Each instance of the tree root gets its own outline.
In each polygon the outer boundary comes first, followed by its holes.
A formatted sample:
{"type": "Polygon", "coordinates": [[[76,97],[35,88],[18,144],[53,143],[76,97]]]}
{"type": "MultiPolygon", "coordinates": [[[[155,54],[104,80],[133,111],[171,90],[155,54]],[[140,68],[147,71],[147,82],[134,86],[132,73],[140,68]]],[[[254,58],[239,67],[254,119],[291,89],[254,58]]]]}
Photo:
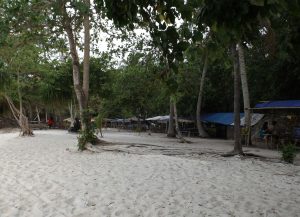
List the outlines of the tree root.
{"type": "Polygon", "coordinates": [[[85,144],[84,149],[85,150],[87,150],[93,152],[99,153],[103,152],[96,147],[99,146],[107,146],[112,144],[112,143],[102,140],[98,138],[97,137],[96,141],[93,142],[93,144],[89,142],[85,144]]]}
{"type": "Polygon", "coordinates": [[[246,153],[244,152],[240,153],[237,151],[231,151],[233,152],[224,153],[226,154],[221,154],[222,157],[232,157],[237,155],[245,157],[249,157],[262,159],[264,160],[268,158],[266,157],[252,153],[246,153]]]}
{"type": "Polygon", "coordinates": [[[94,143],[92,144],[96,146],[99,145],[110,145],[111,143],[98,138],[97,137],[94,143]]]}
{"type": "Polygon", "coordinates": [[[236,151],[232,151],[224,154],[221,154],[222,157],[232,157],[237,155],[241,156],[245,156],[245,153],[243,152],[236,151]]]}
{"type": "Polygon", "coordinates": [[[22,130],[21,128],[20,135],[20,136],[24,136],[22,137],[27,136],[34,136],[34,134],[32,130],[30,129],[26,130],[22,130]]]}
{"type": "Polygon", "coordinates": [[[178,137],[179,139],[179,143],[186,143],[191,144],[192,142],[182,137],[178,137]]]}
{"type": "Polygon", "coordinates": [[[95,147],[95,146],[90,143],[86,143],[88,144],[85,144],[85,150],[91,151],[91,152],[95,153],[99,153],[103,152],[101,151],[95,147]]]}

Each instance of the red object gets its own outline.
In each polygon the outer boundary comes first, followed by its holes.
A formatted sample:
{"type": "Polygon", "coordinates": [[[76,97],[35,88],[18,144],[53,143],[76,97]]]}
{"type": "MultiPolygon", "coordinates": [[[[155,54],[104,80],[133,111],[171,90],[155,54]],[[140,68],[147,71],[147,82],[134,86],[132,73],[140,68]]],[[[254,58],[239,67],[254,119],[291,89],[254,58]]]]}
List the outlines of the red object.
{"type": "Polygon", "coordinates": [[[48,126],[51,127],[54,125],[54,120],[51,118],[49,118],[47,122],[48,126]]]}

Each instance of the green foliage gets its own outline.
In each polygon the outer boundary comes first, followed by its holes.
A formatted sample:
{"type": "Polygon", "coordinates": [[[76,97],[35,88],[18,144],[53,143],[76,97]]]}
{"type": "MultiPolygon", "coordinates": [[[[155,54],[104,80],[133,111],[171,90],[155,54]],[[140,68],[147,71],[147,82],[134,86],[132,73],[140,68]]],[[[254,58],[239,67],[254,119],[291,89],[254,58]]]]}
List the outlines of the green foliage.
{"type": "Polygon", "coordinates": [[[113,83],[112,68],[111,64],[112,64],[111,56],[110,55],[106,53],[107,54],[102,54],[102,56],[98,58],[91,58],[90,63],[90,81],[91,79],[90,88],[90,94],[93,95],[97,95],[102,97],[106,97],[110,95],[111,84],[113,83]]]}
{"type": "Polygon", "coordinates": [[[286,162],[289,163],[293,163],[294,161],[295,156],[296,158],[296,148],[295,144],[291,143],[290,143],[288,144],[287,144],[283,146],[281,151],[282,155],[282,159],[286,162]]]}
{"type": "Polygon", "coordinates": [[[282,16],[272,19],[272,31],[267,34],[258,36],[252,42],[252,48],[246,51],[246,57],[248,65],[249,87],[253,86],[256,87],[251,89],[252,101],[254,103],[261,100],[267,100],[298,99],[300,90],[300,66],[299,68],[300,59],[298,54],[300,51],[299,39],[300,41],[299,27],[300,17],[293,16],[289,9],[288,13],[283,13],[282,16]]]}
{"type": "Polygon", "coordinates": [[[82,151],[85,150],[85,145],[88,143],[92,143],[90,144],[95,145],[97,141],[98,140],[96,135],[95,134],[95,128],[92,126],[91,121],[91,115],[89,110],[87,109],[82,112],[81,117],[82,118],[81,123],[85,125],[85,127],[80,132],[78,138],[78,150],[82,151]]]}
{"type": "Polygon", "coordinates": [[[5,91],[6,87],[11,85],[12,79],[10,73],[9,74],[6,70],[6,68],[2,62],[1,64],[1,58],[0,60],[0,93],[4,91],[5,91]]]}
{"type": "Polygon", "coordinates": [[[71,61],[63,63],[58,63],[54,61],[49,63],[48,64],[39,75],[38,87],[39,88],[35,87],[35,91],[39,91],[40,101],[46,104],[51,107],[66,106],[67,102],[73,97],[72,71],[71,61]]]}
{"type": "Polygon", "coordinates": [[[103,96],[103,109],[99,112],[104,112],[110,117],[125,117],[140,116],[144,117],[147,115],[154,114],[161,110],[161,104],[165,103],[161,101],[165,99],[164,89],[160,83],[159,78],[160,66],[154,63],[153,59],[148,59],[148,56],[141,58],[139,53],[130,56],[127,65],[117,70],[111,71],[111,76],[113,77],[108,84],[110,87],[110,94],[103,96]]]}
{"type": "MultiPolygon", "coordinates": [[[[204,53],[208,50],[210,63],[204,90],[203,108],[205,112],[232,111],[233,94],[232,81],[232,65],[228,57],[227,44],[241,40],[247,43],[245,51],[252,105],[260,100],[281,99],[299,99],[300,86],[299,47],[300,36],[299,32],[300,14],[299,1],[262,0],[230,1],[206,0],[201,1],[193,0],[186,1],[162,0],[155,1],[133,0],[96,0],[97,14],[92,15],[93,34],[97,36],[97,28],[106,28],[101,22],[107,18],[114,20],[117,27],[135,28],[138,24],[149,31],[153,43],[147,48],[153,53],[149,54],[143,50],[144,41],[132,49],[124,66],[112,66],[112,53],[106,53],[97,58],[91,58],[90,71],[90,104],[93,114],[103,114],[107,117],[149,116],[168,113],[169,107],[169,96],[175,94],[178,105],[178,114],[194,117],[204,53]],[[179,25],[175,24],[177,18],[182,18],[184,22],[179,25]]],[[[64,33],[61,27],[63,19],[61,11],[63,1],[39,1],[13,0],[0,2],[0,89],[9,91],[12,96],[16,96],[17,84],[17,74],[20,73],[20,86],[24,100],[28,104],[39,105],[49,108],[51,103],[54,109],[59,105],[64,108],[69,100],[74,98],[71,61],[51,61],[42,57],[47,54],[52,57],[68,50],[64,37],[58,37],[64,33]]],[[[80,42],[79,33],[82,29],[82,15],[90,11],[82,1],[74,0],[66,2],[77,40],[76,44],[80,42]]],[[[88,130],[81,135],[82,146],[88,141],[94,141],[93,132],[88,130]]],[[[120,38],[134,41],[135,37],[127,38],[124,29],[120,38]]]]}
{"type": "Polygon", "coordinates": [[[95,120],[95,124],[96,128],[101,129],[102,128],[102,124],[104,117],[105,116],[101,113],[100,113],[96,116],[95,120]]]}
{"type": "Polygon", "coordinates": [[[202,28],[206,26],[209,26],[213,32],[217,32],[223,35],[228,37],[228,41],[222,40],[227,43],[232,43],[241,40],[245,40],[249,41],[254,33],[259,31],[261,24],[269,19],[273,16],[277,16],[278,12],[283,8],[283,1],[269,1],[266,5],[264,0],[255,0],[241,1],[237,0],[227,1],[209,0],[205,0],[202,8],[198,18],[198,26],[202,28]]]}
{"type": "Polygon", "coordinates": [[[265,0],[250,0],[250,4],[257,6],[264,6],[264,4],[265,0]]]}
{"type": "Polygon", "coordinates": [[[78,138],[78,150],[82,151],[86,149],[85,146],[87,143],[96,144],[97,140],[97,138],[95,134],[95,132],[93,128],[88,128],[88,129],[81,131],[80,132],[78,138]]]}

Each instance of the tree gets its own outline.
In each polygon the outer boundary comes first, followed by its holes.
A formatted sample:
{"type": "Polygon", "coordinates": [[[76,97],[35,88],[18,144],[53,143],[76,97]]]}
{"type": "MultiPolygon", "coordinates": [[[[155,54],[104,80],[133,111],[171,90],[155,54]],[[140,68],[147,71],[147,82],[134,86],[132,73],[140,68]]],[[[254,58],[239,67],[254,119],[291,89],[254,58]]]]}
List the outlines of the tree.
{"type": "Polygon", "coordinates": [[[201,76],[199,88],[199,92],[198,96],[197,105],[196,115],[197,123],[198,132],[200,137],[208,137],[208,135],[204,129],[203,128],[201,121],[201,108],[202,104],[203,92],[204,84],[206,76],[208,65],[208,55],[207,50],[205,54],[204,61],[203,70],[201,76]]]}
{"type": "Polygon", "coordinates": [[[250,107],[251,109],[250,102],[250,97],[249,92],[247,75],[246,71],[245,60],[243,45],[240,43],[238,43],[237,46],[238,55],[239,65],[240,74],[241,82],[243,97],[244,106],[245,120],[245,129],[247,133],[246,134],[245,142],[248,146],[251,142],[251,135],[250,137],[251,129],[251,116],[250,107]]]}
{"type": "MultiPolygon", "coordinates": [[[[70,52],[72,58],[73,76],[74,88],[78,102],[79,106],[80,114],[82,122],[82,128],[83,132],[89,129],[89,118],[84,116],[89,114],[86,114],[88,108],[89,86],[89,76],[90,54],[90,0],[85,0],[83,5],[82,5],[77,8],[79,13],[82,14],[83,18],[84,40],[83,51],[84,49],[83,70],[82,82],[81,84],[80,71],[80,63],[77,49],[76,32],[74,35],[74,30],[72,27],[72,20],[71,16],[67,11],[67,2],[63,2],[60,6],[61,8],[62,22],[62,26],[67,35],[68,40],[69,44],[70,52]]],[[[81,144],[78,149],[82,150],[85,149],[85,144],[81,144]]]]}
{"type": "MultiPolygon", "coordinates": [[[[90,123],[90,116],[88,110],[89,86],[90,45],[91,41],[90,31],[91,25],[91,17],[92,13],[90,1],[86,0],[82,2],[62,0],[64,1],[45,1],[43,5],[38,2],[23,2],[19,4],[27,4],[28,7],[36,9],[35,14],[28,17],[39,29],[43,34],[47,35],[49,41],[54,41],[54,42],[66,37],[69,44],[69,50],[72,61],[73,85],[78,103],[79,107],[82,125],[82,132],[83,136],[79,138],[79,149],[84,150],[87,143],[96,141],[96,137],[90,132],[91,128],[90,123]],[[83,61],[82,79],[81,76],[80,60],[78,53],[78,47],[82,47],[84,55],[83,61]],[[80,33],[82,29],[83,33],[83,44],[79,45],[80,33]],[[37,23],[41,23],[44,25],[37,25],[37,23]],[[47,29],[43,27],[47,25],[47,29]],[[90,136],[84,136],[84,134],[88,135],[90,136]]],[[[59,45],[54,48],[58,49],[59,45]]]]}
{"type": "Polygon", "coordinates": [[[11,2],[1,1],[0,4],[1,11],[0,12],[0,48],[2,51],[0,57],[5,64],[4,65],[5,70],[15,73],[15,77],[9,74],[11,80],[10,84],[14,84],[15,89],[9,88],[8,85],[4,85],[2,92],[2,94],[6,100],[13,115],[21,129],[21,134],[25,136],[26,135],[33,135],[32,131],[29,126],[28,119],[24,112],[22,92],[21,83],[21,73],[28,68],[26,64],[27,60],[32,61],[32,54],[34,53],[36,58],[37,57],[35,52],[31,52],[38,50],[31,46],[26,46],[31,43],[27,38],[29,34],[32,29],[28,24],[27,20],[22,20],[21,15],[26,15],[30,12],[28,10],[22,11],[17,15],[16,12],[19,8],[11,2]],[[17,89],[17,98],[19,105],[19,109],[14,103],[14,99],[10,96],[10,92],[15,90],[17,89]],[[31,56],[25,57],[27,53],[31,56]],[[26,49],[28,49],[28,53],[26,49]]]}
{"type": "Polygon", "coordinates": [[[234,149],[232,153],[233,154],[243,154],[242,146],[241,144],[240,125],[240,86],[241,88],[240,82],[241,82],[240,78],[239,63],[235,44],[233,44],[231,48],[231,52],[233,64],[234,84],[234,140],[234,149]]]}
{"type": "Polygon", "coordinates": [[[268,19],[275,12],[277,12],[281,5],[280,2],[275,1],[267,4],[263,1],[232,1],[228,2],[210,1],[204,1],[204,5],[201,10],[199,17],[199,25],[206,24],[212,31],[221,33],[225,36],[223,41],[229,44],[235,43],[238,47],[239,57],[239,69],[241,72],[241,76],[243,93],[246,127],[250,133],[250,105],[248,85],[247,81],[244,57],[241,41],[249,41],[255,31],[258,31],[264,19],[268,19]],[[235,19],[231,19],[234,15],[235,19]],[[225,14],[224,11],[228,11],[225,14]]]}
{"type": "Polygon", "coordinates": [[[10,82],[6,85],[4,87],[2,94],[6,100],[13,115],[21,129],[21,135],[26,136],[34,135],[30,127],[26,113],[24,103],[24,92],[26,85],[29,85],[34,79],[34,75],[38,68],[38,62],[35,61],[39,59],[40,49],[33,44],[25,44],[22,38],[16,37],[12,37],[6,42],[12,44],[10,45],[2,46],[1,51],[0,57],[6,66],[3,70],[9,71],[10,82]],[[13,101],[18,101],[18,109],[13,101]]]}
{"type": "MultiPolygon", "coordinates": [[[[166,73],[172,73],[172,70],[177,71],[176,61],[183,61],[183,51],[187,49],[189,43],[186,41],[179,38],[179,35],[174,24],[176,18],[180,18],[191,19],[191,13],[190,3],[186,4],[182,1],[175,1],[167,0],[155,2],[156,1],[129,1],[105,0],[107,1],[98,0],[96,3],[99,9],[105,7],[108,18],[113,20],[116,25],[120,27],[127,26],[131,29],[133,29],[135,23],[139,24],[144,27],[146,26],[153,40],[154,45],[161,50],[162,54],[161,55],[162,62],[166,62],[167,66],[166,73]]],[[[173,104],[170,99],[170,115],[168,136],[174,136],[173,121],[172,119],[173,115],[173,104]]]]}
{"type": "MultiPolygon", "coordinates": [[[[174,119],[175,111],[176,101],[175,104],[171,98],[170,96],[170,101],[169,108],[170,106],[169,114],[168,129],[167,133],[167,137],[176,137],[175,127],[174,124],[174,119]]],[[[177,117],[177,113],[176,111],[176,115],[177,117]]]]}
{"type": "Polygon", "coordinates": [[[135,53],[128,56],[128,58],[125,62],[125,65],[117,69],[108,71],[110,79],[105,81],[108,89],[107,94],[102,94],[103,110],[105,113],[111,117],[130,117],[135,116],[138,118],[145,118],[151,115],[157,115],[157,112],[162,110],[162,104],[166,99],[163,87],[159,78],[159,73],[161,66],[157,63],[155,58],[150,54],[135,53]]]}

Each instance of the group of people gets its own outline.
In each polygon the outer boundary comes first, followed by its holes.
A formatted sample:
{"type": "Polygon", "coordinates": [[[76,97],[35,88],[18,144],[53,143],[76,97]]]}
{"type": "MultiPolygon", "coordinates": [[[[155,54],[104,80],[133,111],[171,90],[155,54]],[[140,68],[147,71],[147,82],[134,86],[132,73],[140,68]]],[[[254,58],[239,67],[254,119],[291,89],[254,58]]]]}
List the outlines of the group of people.
{"type": "Polygon", "coordinates": [[[78,132],[80,130],[81,126],[81,124],[79,118],[76,117],[72,125],[68,130],[70,132],[78,132]]]}
{"type": "Polygon", "coordinates": [[[275,141],[276,140],[278,136],[277,127],[277,123],[276,121],[272,121],[272,122],[270,125],[268,122],[264,122],[264,123],[260,131],[260,138],[264,139],[267,144],[268,145],[271,139],[275,141]]]}
{"type": "MultiPolygon", "coordinates": [[[[76,117],[72,125],[68,130],[70,132],[78,132],[80,130],[81,126],[81,124],[79,118],[76,117]]],[[[47,124],[50,129],[54,127],[55,123],[53,117],[51,117],[47,120],[47,124]]]]}

